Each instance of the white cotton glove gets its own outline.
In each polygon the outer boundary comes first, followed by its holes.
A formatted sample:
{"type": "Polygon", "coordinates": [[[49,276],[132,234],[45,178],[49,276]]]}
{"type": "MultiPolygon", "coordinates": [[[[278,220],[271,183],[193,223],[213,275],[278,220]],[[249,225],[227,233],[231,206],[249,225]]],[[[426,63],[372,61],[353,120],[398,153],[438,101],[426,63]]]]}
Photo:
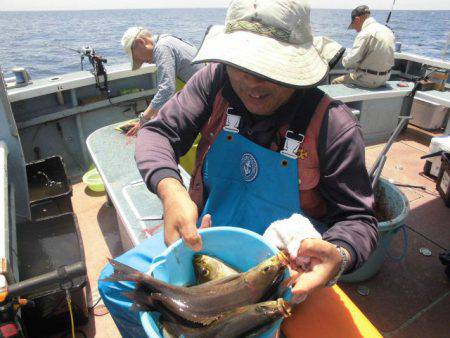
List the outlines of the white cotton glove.
{"type": "Polygon", "coordinates": [[[279,249],[287,252],[292,263],[298,267],[300,267],[304,270],[307,270],[310,262],[310,257],[298,256],[298,252],[302,241],[308,238],[316,238],[321,239],[322,237],[320,233],[316,230],[308,218],[299,214],[294,214],[289,218],[276,221],[271,224],[266,230],[263,236],[266,240],[279,249]]]}

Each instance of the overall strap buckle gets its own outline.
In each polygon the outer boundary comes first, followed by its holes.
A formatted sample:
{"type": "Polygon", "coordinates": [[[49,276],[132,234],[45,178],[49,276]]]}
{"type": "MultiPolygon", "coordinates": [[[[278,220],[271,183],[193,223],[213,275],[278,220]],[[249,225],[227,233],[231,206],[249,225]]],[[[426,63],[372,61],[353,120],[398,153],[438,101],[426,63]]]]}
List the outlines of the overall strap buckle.
{"type": "Polygon", "coordinates": [[[281,154],[288,157],[293,159],[297,159],[299,149],[304,140],[304,135],[300,133],[296,133],[289,129],[286,133],[285,141],[283,150],[280,151],[281,154]]]}
{"type": "Polygon", "coordinates": [[[239,133],[239,126],[241,118],[241,117],[242,116],[233,114],[233,109],[234,108],[230,107],[227,110],[227,116],[225,124],[226,125],[222,128],[226,131],[234,133],[239,133]]]}

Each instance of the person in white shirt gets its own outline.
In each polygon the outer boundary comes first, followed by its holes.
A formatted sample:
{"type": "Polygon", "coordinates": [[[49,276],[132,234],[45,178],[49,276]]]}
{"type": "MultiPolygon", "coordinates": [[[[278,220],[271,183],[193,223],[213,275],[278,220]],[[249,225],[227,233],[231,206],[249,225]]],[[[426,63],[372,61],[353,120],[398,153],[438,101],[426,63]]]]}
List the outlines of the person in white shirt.
{"type": "Polygon", "coordinates": [[[337,84],[346,83],[369,88],[376,88],[384,85],[389,78],[391,69],[394,64],[394,52],[395,38],[393,32],[387,27],[379,23],[372,17],[368,6],[362,5],[354,9],[351,14],[351,22],[348,28],[356,30],[358,34],[355,40],[353,47],[348,54],[343,57],[342,63],[345,68],[351,71],[347,74],[332,80],[332,84],[337,84]]]}

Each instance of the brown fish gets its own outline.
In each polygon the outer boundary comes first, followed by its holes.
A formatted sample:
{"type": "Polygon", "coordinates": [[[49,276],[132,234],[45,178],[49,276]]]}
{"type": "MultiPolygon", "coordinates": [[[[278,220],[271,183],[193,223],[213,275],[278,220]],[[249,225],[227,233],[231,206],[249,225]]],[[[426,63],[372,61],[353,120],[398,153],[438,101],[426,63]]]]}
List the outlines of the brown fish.
{"type": "Polygon", "coordinates": [[[142,273],[128,266],[113,260],[109,261],[114,268],[114,273],[103,281],[130,281],[138,283],[137,289],[149,291],[146,299],[140,301],[142,306],[152,306],[155,302],[159,302],[170,311],[189,321],[206,325],[217,319],[220,315],[237,307],[254,304],[267,298],[269,292],[273,292],[281,282],[286,266],[286,258],[282,253],[278,254],[264,261],[255,267],[244,273],[235,274],[227,277],[191,287],[174,286],[142,273]]]}
{"type": "Polygon", "coordinates": [[[284,317],[289,317],[291,314],[291,306],[287,302],[280,298],[279,300],[258,303],[237,308],[224,314],[217,320],[207,326],[199,327],[191,326],[188,324],[180,322],[176,317],[172,317],[170,314],[163,314],[161,321],[165,334],[164,337],[207,338],[230,338],[239,337],[245,334],[253,335],[256,330],[258,335],[271,328],[275,321],[284,317]]]}
{"type": "Polygon", "coordinates": [[[202,254],[195,254],[193,260],[194,272],[196,276],[197,283],[200,284],[214,280],[220,279],[240,272],[234,269],[219,259],[214,257],[202,254]]]}
{"type": "MultiPolygon", "coordinates": [[[[194,271],[198,284],[201,284],[223,278],[235,274],[240,272],[231,267],[221,260],[217,258],[210,256],[202,254],[195,254],[193,261],[194,271]]],[[[263,301],[275,300],[283,297],[283,295],[287,289],[288,285],[281,285],[274,285],[273,289],[267,293],[267,297],[262,298],[263,301]]]]}

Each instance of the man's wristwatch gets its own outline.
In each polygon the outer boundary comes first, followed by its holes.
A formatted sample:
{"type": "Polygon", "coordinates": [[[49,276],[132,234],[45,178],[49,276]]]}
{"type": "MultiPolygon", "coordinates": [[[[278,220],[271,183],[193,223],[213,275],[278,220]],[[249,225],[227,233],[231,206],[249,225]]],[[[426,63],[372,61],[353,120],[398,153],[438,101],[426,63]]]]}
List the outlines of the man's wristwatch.
{"type": "Polygon", "coordinates": [[[146,118],[144,114],[144,112],[141,112],[138,116],[139,120],[139,124],[142,125],[150,119],[148,119],[146,118]]]}
{"type": "Polygon", "coordinates": [[[337,249],[342,259],[342,261],[338,271],[335,277],[333,278],[325,284],[325,287],[330,287],[336,284],[339,279],[345,270],[345,269],[347,265],[348,261],[347,257],[343,248],[339,246],[336,246],[337,249]]]}

